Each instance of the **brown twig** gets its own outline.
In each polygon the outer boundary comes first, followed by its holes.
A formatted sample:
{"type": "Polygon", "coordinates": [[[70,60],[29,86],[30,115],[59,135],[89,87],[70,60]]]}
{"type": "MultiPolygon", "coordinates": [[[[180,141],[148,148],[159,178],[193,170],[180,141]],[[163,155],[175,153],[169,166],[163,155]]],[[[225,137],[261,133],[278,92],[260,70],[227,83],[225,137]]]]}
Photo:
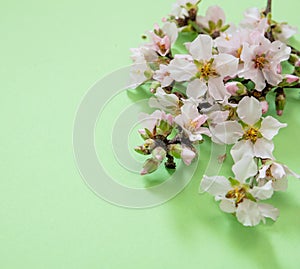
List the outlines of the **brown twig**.
{"type": "Polygon", "coordinates": [[[266,16],[270,13],[272,12],[272,0],[268,0],[267,2],[267,6],[264,12],[264,13],[266,16]]]}

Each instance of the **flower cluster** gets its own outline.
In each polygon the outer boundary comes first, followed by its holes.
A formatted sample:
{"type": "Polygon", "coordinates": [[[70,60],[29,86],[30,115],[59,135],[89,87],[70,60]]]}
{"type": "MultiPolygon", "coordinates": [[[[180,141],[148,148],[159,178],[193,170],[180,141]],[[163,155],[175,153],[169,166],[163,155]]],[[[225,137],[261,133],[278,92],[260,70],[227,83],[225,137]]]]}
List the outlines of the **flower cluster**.
{"type": "Polygon", "coordinates": [[[175,170],[176,164],[174,158],[181,159],[188,166],[196,157],[199,149],[198,145],[209,139],[214,143],[232,145],[230,153],[234,162],[232,168],[234,177],[226,178],[222,176],[204,176],[200,184],[201,189],[213,195],[220,203],[220,207],[223,211],[234,214],[243,225],[254,226],[268,218],[277,220],[279,210],[260,201],[270,198],[275,191],[286,190],[288,174],[300,178],[286,166],[276,161],[273,155],[274,145],[272,139],[286,124],[280,122],[274,117],[269,115],[269,103],[273,98],[278,116],[282,115],[286,103],[285,88],[299,88],[300,65],[299,52],[289,44],[289,40],[298,30],[285,23],[279,23],[273,20],[269,0],[266,10],[262,11],[256,8],[249,8],[244,14],[244,18],[238,26],[228,24],[223,10],[217,6],[209,7],[204,16],[198,15],[198,5],[201,0],[179,0],[174,5],[171,13],[167,18],[163,18],[163,27],[155,25],[154,30],[148,33],[150,42],[132,50],[134,64],[131,71],[132,82],[137,86],[146,85],[153,96],[149,100],[149,106],[156,109],[151,115],[144,115],[145,128],[139,131],[145,143],[135,149],[139,153],[151,156],[145,161],[141,175],[152,173],[165,161],[166,168],[175,170]]]}

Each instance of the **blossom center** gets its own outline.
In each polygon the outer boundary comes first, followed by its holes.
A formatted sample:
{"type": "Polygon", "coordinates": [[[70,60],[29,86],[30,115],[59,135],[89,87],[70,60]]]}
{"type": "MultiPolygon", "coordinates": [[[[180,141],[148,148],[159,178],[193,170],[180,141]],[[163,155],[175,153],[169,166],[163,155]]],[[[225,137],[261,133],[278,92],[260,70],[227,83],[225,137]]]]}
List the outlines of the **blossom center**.
{"type": "Polygon", "coordinates": [[[165,45],[167,44],[162,44],[158,42],[159,43],[156,43],[157,46],[162,54],[165,54],[168,50],[167,46],[165,45]]]}
{"type": "Polygon", "coordinates": [[[256,142],[260,135],[259,130],[255,128],[252,127],[250,128],[246,131],[244,135],[244,139],[249,140],[254,143],[256,142]]]}
{"type": "Polygon", "coordinates": [[[211,59],[211,60],[203,62],[195,62],[196,65],[198,69],[198,72],[197,77],[201,78],[199,79],[203,79],[207,81],[208,81],[210,77],[217,77],[218,75],[215,68],[213,67],[213,63],[214,59],[211,59]]]}
{"type": "Polygon", "coordinates": [[[193,130],[197,130],[199,126],[199,123],[198,122],[194,120],[190,120],[188,126],[189,124],[189,128],[187,129],[193,130]]]}
{"type": "Polygon", "coordinates": [[[224,196],[229,199],[234,199],[236,204],[236,205],[243,201],[244,198],[246,197],[247,191],[244,187],[240,186],[238,186],[233,189],[227,192],[228,193],[224,196]]]}
{"type": "Polygon", "coordinates": [[[257,55],[255,59],[253,59],[254,65],[255,68],[258,69],[262,70],[264,67],[266,63],[267,65],[268,61],[265,56],[265,54],[261,54],[263,55],[257,55]]]}

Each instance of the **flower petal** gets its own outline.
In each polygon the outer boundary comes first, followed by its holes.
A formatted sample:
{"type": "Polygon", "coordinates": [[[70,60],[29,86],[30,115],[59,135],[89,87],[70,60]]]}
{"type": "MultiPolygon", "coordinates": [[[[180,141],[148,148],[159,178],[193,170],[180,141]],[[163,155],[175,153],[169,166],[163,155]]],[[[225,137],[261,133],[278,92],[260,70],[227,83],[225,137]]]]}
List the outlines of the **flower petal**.
{"type": "Polygon", "coordinates": [[[266,184],[260,187],[255,186],[252,190],[249,191],[254,197],[260,200],[263,200],[268,199],[272,196],[274,191],[272,185],[272,181],[268,181],[266,184]]]}
{"type": "Polygon", "coordinates": [[[236,143],[238,139],[242,137],[243,133],[242,126],[235,121],[227,121],[219,124],[218,124],[213,128],[211,128],[211,131],[212,135],[216,137],[217,139],[226,144],[232,144],[236,143]]]}
{"type": "Polygon", "coordinates": [[[238,162],[241,158],[242,159],[245,154],[252,156],[254,156],[253,147],[253,143],[249,140],[242,140],[238,142],[232,147],[232,148],[230,152],[234,161],[234,162],[238,162]]]}
{"type": "Polygon", "coordinates": [[[201,97],[206,93],[207,89],[207,85],[199,79],[195,79],[188,84],[186,92],[187,96],[193,98],[197,100],[197,99],[201,97]]]}
{"type": "Polygon", "coordinates": [[[214,78],[210,78],[208,82],[208,89],[209,93],[214,99],[219,101],[223,101],[225,98],[230,96],[230,93],[227,91],[225,86],[221,77],[218,77],[214,78]]]}
{"type": "Polygon", "coordinates": [[[245,226],[254,226],[258,224],[262,219],[259,208],[257,203],[249,200],[247,199],[246,199],[241,203],[239,204],[237,209],[236,212],[236,216],[239,222],[240,222],[245,226]]]}
{"type": "Polygon", "coordinates": [[[269,140],[273,139],[274,136],[278,134],[279,129],[287,126],[287,124],[280,123],[278,120],[273,117],[269,116],[265,117],[267,118],[264,118],[261,124],[261,126],[260,131],[263,136],[264,137],[269,140]]]}
{"type": "Polygon", "coordinates": [[[274,149],[274,145],[272,141],[267,140],[264,138],[259,138],[261,139],[257,139],[257,140],[253,145],[253,151],[255,156],[257,157],[264,158],[264,159],[267,158],[274,159],[274,157],[272,153],[274,149]]]}
{"type": "Polygon", "coordinates": [[[214,196],[223,196],[231,189],[231,185],[227,178],[223,176],[208,176],[204,175],[202,180],[200,184],[200,190],[204,192],[207,192],[214,196]]]}
{"type": "Polygon", "coordinates": [[[189,48],[188,49],[193,58],[197,60],[210,60],[212,57],[212,46],[213,42],[211,37],[207,35],[204,35],[200,34],[194,41],[189,44],[189,48]]]}
{"type": "Polygon", "coordinates": [[[258,203],[258,206],[262,216],[265,217],[271,218],[272,220],[276,221],[277,217],[278,219],[279,214],[279,210],[271,205],[269,204],[260,203],[259,205],[258,203]]]}
{"type": "Polygon", "coordinates": [[[253,156],[249,155],[244,155],[241,159],[232,166],[232,170],[234,173],[236,178],[243,182],[247,179],[257,174],[258,168],[253,158],[253,156]]]}
{"type": "Polygon", "coordinates": [[[259,101],[253,97],[250,97],[246,96],[240,101],[237,110],[237,112],[240,119],[247,124],[252,125],[253,125],[259,121],[262,115],[262,109],[261,105],[259,101]]]}
{"type": "Polygon", "coordinates": [[[225,212],[228,213],[234,213],[236,209],[234,200],[224,199],[222,199],[219,205],[220,209],[225,212]]]}
{"type": "Polygon", "coordinates": [[[229,76],[232,77],[236,75],[238,70],[238,62],[239,62],[238,58],[228,54],[220,54],[216,56],[214,62],[216,66],[216,71],[223,77],[229,76]]]}

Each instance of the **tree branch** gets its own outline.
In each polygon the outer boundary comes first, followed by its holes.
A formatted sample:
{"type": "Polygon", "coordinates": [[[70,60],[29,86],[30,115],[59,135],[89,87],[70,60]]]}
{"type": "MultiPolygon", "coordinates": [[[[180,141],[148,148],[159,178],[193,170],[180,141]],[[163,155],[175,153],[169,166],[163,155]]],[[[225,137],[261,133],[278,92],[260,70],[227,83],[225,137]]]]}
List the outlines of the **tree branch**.
{"type": "Polygon", "coordinates": [[[264,13],[266,16],[270,13],[271,13],[272,9],[272,0],[268,0],[267,2],[267,6],[264,13]]]}

